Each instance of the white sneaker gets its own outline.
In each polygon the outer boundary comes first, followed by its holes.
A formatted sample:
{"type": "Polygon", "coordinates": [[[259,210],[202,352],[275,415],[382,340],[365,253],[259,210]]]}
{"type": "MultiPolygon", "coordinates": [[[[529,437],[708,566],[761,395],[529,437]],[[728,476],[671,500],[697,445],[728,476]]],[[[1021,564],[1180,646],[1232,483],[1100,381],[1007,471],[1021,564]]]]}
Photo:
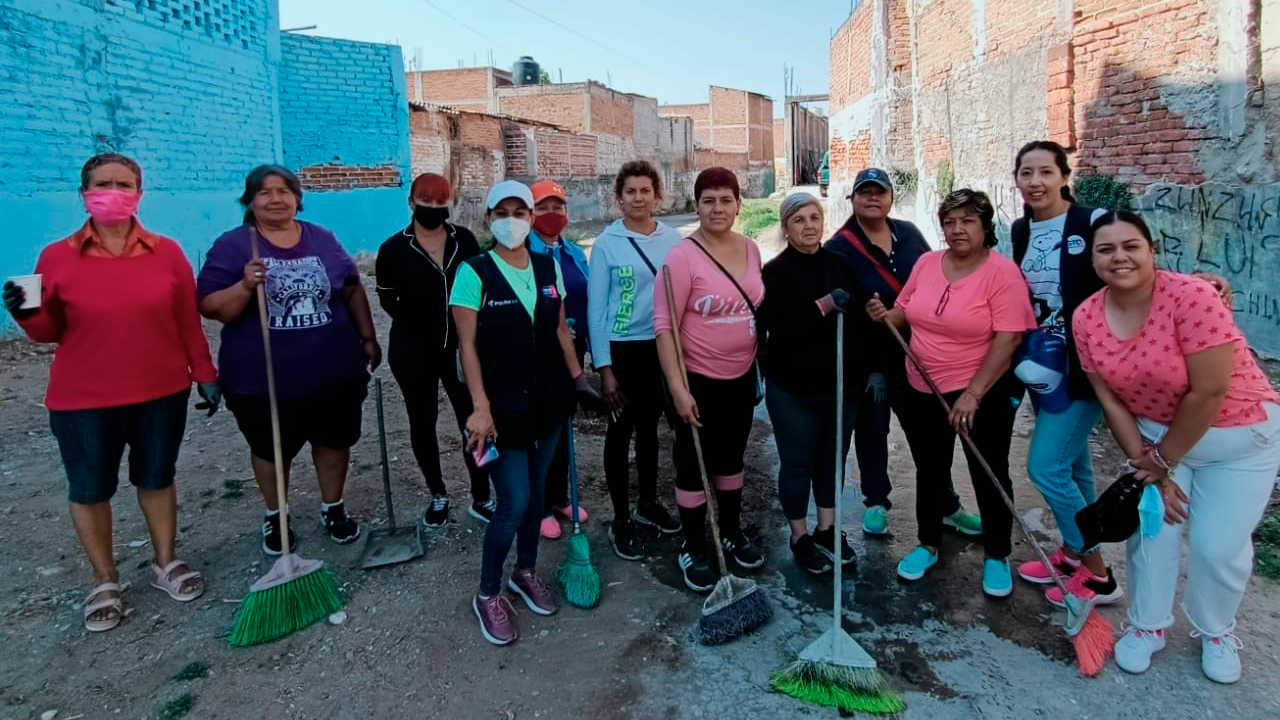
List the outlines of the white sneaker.
{"type": "Polygon", "coordinates": [[[1237,682],[1241,676],[1241,664],[1238,652],[1244,645],[1234,634],[1229,632],[1219,636],[1211,636],[1193,632],[1192,637],[1200,636],[1202,640],[1202,669],[1207,678],[1217,683],[1230,684],[1237,682]]]}
{"type": "Polygon", "coordinates": [[[1165,648],[1166,642],[1163,630],[1149,631],[1130,626],[1126,625],[1123,636],[1115,645],[1115,657],[1117,665],[1124,671],[1135,674],[1140,674],[1149,669],[1152,655],[1165,648]]]}

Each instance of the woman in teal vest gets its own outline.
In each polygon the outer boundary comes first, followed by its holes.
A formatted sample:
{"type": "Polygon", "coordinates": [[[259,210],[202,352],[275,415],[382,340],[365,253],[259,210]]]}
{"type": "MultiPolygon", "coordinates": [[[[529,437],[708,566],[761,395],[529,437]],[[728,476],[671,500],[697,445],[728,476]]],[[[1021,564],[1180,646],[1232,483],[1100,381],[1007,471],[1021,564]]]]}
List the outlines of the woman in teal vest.
{"type": "Polygon", "coordinates": [[[485,640],[500,646],[517,640],[512,603],[501,595],[503,566],[514,539],[518,557],[507,587],[537,615],[551,615],[558,609],[552,590],[535,571],[547,473],[563,428],[574,408],[575,392],[589,392],[565,317],[563,280],[554,258],[529,252],[527,245],[534,203],[530,189],[520,182],[502,181],[488,193],[486,218],[496,243],[491,251],[469,259],[457,272],[451,298],[464,375],[475,408],[466,423],[466,450],[481,454],[496,448],[497,457],[487,463],[497,497],[497,511],[486,532],[483,548],[480,589],[472,604],[485,640]]]}

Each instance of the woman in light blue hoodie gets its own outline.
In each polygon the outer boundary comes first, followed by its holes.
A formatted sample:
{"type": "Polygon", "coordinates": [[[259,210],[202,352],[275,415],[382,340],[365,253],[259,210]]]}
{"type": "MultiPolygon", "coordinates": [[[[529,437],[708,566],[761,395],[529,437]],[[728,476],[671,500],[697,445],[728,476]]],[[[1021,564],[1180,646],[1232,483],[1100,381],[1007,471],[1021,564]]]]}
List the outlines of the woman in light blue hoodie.
{"type": "Polygon", "coordinates": [[[636,531],[636,523],[651,527],[664,534],[679,533],[682,524],[658,502],[656,489],[658,458],[657,427],[666,406],[666,392],[654,334],[654,292],[661,292],[659,273],[667,252],[682,240],[680,233],[653,218],[662,194],[662,177],[650,162],[639,160],[623,164],[615,179],[615,196],[624,217],[603,230],[592,246],[588,287],[588,321],[593,364],[602,377],[602,395],[612,411],[604,445],[604,470],[615,514],[609,537],[617,556],[636,561],[644,556],[644,544],[636,531]],[[630,507],[628,454],[633,431],[635,435],[639,498],[633,514],[630,507]]]}

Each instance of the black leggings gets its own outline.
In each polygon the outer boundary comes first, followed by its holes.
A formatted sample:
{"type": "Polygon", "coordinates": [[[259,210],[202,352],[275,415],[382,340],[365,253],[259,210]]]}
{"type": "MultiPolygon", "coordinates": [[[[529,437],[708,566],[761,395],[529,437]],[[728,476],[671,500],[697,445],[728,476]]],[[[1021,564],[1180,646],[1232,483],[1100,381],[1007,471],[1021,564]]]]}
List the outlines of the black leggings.
{"type": "MultiPolygon", "coordinates": [[[[447,496],[448,492],[442,477],[439,446],[436,431],[438,416],[438,385],[442,384],[455,414],[459,434],[473,409],[469,392],[457,374],[455,349],[422,348],[392,332],[389,345],[388,363],[404,397],[409,420],[411,446],[431,494],[447,496]]],[[[490,499],[488,472],[475,466],[469,452],[462,452],[469,476],[473,502],[480,503],[490,499]]]]}
{"type": "MultiPolygon", "coordinates": [[[[708,479],[715,490],[722,536],[733,538],[741,537],[740,511],[744,474],[744,456],[753,421],[756,392],[756,376],[754,366],[740,377],[732,380],[717,380],[689,372],[689,386],[699,412],[699,435],[708,479]]],[[[676,420],[676,496],[688,548],[694,554],[705,553],[705,495],[693,443],[692,429],[686,422],[676,420]]]]}
{"type": "Polygon", "coordinates": [[[658,467],[658,424],[666,409],[665,397],[666,391],[655,340],[611,342],[612,371],[626,402],[625,407],[615,415],[611,415],[604,443],[604,468],[616,523],[628,521],[630,509],[629,496],[629,452],[632,436],[634,432],[639,505],[655,504],[658,467]]]}
{"type": "MultiPolygon", "coordinates": [[[[956,434],[936,396],[907,387],[900,418],[917,471],[916,506],[919,543],[938,549],[941,544],[944,518],[954,508],[950,480],[956,434]]],[[[1012,390],[1017,387],[1016,381],[1006,377],[991,388],[981,402],[975,415],[970,437],[994,472],[1009,497],[1013,497],[1008,458],[1017,405],[1012,390]]],[[[985,555],[993,559],[1005,559],[1011,551],[1012,516],[988,477],[966,445],[964,451],[982,519],[985,555]]],[[[953,404],[963,392],[944,393],[949,404],[953,404]]]]}

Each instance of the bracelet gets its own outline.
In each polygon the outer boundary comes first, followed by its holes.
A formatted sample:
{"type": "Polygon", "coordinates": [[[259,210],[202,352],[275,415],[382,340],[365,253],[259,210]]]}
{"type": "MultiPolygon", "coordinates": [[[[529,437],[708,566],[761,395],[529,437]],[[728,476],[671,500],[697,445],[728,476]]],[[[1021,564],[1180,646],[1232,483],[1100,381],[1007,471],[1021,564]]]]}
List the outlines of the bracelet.
{"type": "Polygon", "coordinates": [[[971,390],[966,388],[961,394],[968,394],[973,397],[980,403],[982,399],[982,396],[976,393],[971,390]]]}
{"type": "Polygon", "coordinates": [[[1178,463],[1170,463],[1162,454],[1158,444],[1145,445],[1143,449],[1144,454],[1150,455],[1156,465],[1167,472],[1171,472],[1178,463]]]}

